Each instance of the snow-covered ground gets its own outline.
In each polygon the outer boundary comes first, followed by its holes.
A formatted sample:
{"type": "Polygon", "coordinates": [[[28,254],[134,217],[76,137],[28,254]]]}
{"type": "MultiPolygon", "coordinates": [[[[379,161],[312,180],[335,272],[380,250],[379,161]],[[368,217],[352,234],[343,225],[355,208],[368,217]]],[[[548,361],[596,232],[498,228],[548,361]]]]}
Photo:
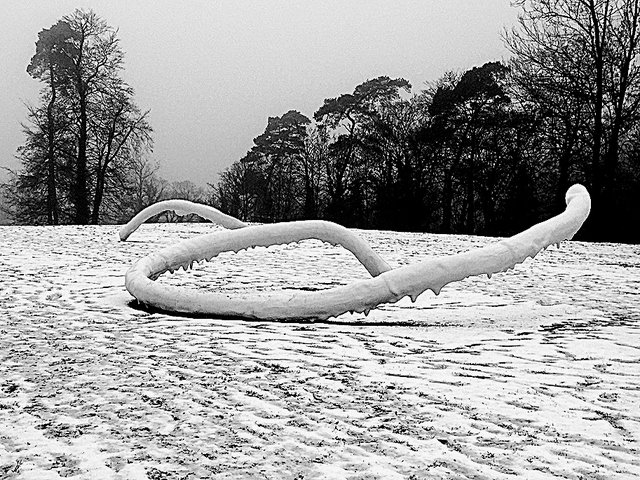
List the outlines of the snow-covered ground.
{"type": "MultiPolygon", "coordinates": [[[[368,317],[347,314],[327,323],[271,323],[176,317],[133,309],[123,285],[124,272],[137,258],[168,244],[217,228],[209,224],[145,225],[126,242],[117,241],[117,227],[0,227],[0,479],[192,479],[205,478],[342,479],[514,479],[640,479],[640,248],[636,246],[572,242],[551,248],[507,274],[471,278],[444,288],[439,298],[427,291],[414,305],[407,299],[372,312],[368,317]]],[[[191,271],[162,276],[158,281],[247,295],[260,290],[291,288],[322,289],[369,276],[357,260],[344,250],[312,241],[224,255],[191,271]]],[[[392,266],[474,248],[492,240],[486,238],[383,232],[360,232],[392,266]]]]}

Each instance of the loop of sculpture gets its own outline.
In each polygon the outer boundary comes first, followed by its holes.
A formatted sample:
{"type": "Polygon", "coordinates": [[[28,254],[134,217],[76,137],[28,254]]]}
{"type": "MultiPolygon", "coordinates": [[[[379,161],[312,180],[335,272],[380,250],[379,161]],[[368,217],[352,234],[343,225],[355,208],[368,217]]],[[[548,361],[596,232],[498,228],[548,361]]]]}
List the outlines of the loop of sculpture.
{"type": "Polygon", "coordinates": [[[120,230],[120,238],[124,241],[146,220],[162,212],[172,210],[181,215],[193,213],[229,229],[196,237],[163,249],[139,260],[127,271],[125,279],[126,289],[140,302],[161,311],[217,317],[272,320],[324,320],[349,312],[368,312],[383,303],[393,303],[408,295],[413,301],[426,290],[432,290],[437,296],[444,285],[473,275],[492,274],[508,270],[547,247],[572,238],[582,225],[590,212],[591,202],[587,190],[581,185],[573,185],[566,193],[566,208],[564,212],[511,237],[472,251],[432,259],[393,269],[360,237],[340,225],[326,221],[298,221],[250,226],[211,207],[182,200],[161,201],[143,210],[120,230]],[[315,239],[341,246],[352,252],[373,278],[326,290],[262,293],[246,297],[237,297],[215,292],[204,293],[186,288],[164,285],[154,281],[163,273],[193,266],[193,262],[208,261],[222,252],[297,242],[306,239],[315,239]]]}

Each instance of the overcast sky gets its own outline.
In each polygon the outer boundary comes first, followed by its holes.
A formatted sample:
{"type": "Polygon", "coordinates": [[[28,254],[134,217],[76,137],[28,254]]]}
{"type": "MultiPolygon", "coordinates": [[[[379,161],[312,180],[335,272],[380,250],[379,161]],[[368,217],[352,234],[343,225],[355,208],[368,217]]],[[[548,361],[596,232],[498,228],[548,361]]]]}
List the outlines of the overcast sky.
{"type": "Polygon", "coordinates": [[[38,32],[77,8],[91,9],[118,30],[126,61],[124,77],[135,88],[137,105],[150,111],[155,143],[153,157],[161,163],[161,175],[169,180],[191,180],[201,185],[216,180],[216,175],[245,154],[252,145],[252,139],[264,131],[268,116],[279,116],[293,108],[310,117],[325,99],[352,91],[358,83],[382,75],[407,78],[416,92],[449,70],[461,70],[509,57],[500,36],[504,28],[515,24],[517,13],[508,0],[224,0],[193,0],[182,2],[163,0],[3,0],[0,24],[0,167],[18,168],[15,151],[23,141],[20,124],[27,117],[24,102],[37,103],[40,84],[26,73],[26,67],[34,52],[38,32]]]}

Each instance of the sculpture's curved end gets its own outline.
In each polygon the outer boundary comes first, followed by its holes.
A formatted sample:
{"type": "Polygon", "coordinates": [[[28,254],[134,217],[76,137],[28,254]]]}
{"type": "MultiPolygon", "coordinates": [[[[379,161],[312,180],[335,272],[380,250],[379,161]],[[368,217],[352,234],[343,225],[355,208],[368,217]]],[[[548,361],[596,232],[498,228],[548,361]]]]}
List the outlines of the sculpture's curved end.
{"type": "Polygon", "coordinates": [[[591,198],[586,188],[580,184],[573,184],[567,191],[565,195],[565,201],[568,207],[572,202],[575,206],[575,208],[579,208],[581,212],[579,216],[582,220],[578,228],[583,224],[591,210],[591,198]]]}
{"type": "Polygon", "coordinates": [[[589,198],[589,204],[590,202],[590,198],[587,189],[583,185],[579,184],[574,184],[566,191],[565,198],[567,205],[571,199],[578,196],[582,196],[585,198],[589,198]]]}
{"type": "MultiPolygon", "coordinates": [[[[316,221],[294,222],[246,227],[239,230],[218,232],[190,239],[141,259],[127,271],[125,281],[127,290],[140,302],[166,311],[228,317],[270,320],[290,320],[295,319],[322,320],[348,312],[367,312],[383,303],[395,302],[408,295],[413,300],[428,289],[438,294],[444,285],[473,275],[486,274],[490,277],[494,273],[506,271],[549,246],[572,238],[590,214],[591,202],[587,189],[580,185],[575,185],[567,190],[565,211],[518,234],[475,250],[392,269],[369,246],[365,241],[343,227],[330,222],[316,221]],[[342,245],[353,253],[373,277],[348,285],[321,291],[276,292],[244,298],[234,298],[215,292],[203,293],[183,288],[160,285],[154,281],[162,273],[188,267],[200,260],[210,260],[223,251],[237,251],[254,246],[266,246],[300,241],[308,238],[314,238],[342,245]]],[[[145,219],[170,206],[201,215],[200,211],[186,210],[191,205],[166,203],[156,208],[150,207],[135,217],[120,233],[124,240],[145,219]]],[[[245,225],[229,216],[221,223],[218,210],[214,220],[230,228],[238,228],[245,225]]]]}
{"type": "Polygon", "coordinates": [[[567,191],[565,195],[565,200],[567,205],[567,209],[572,208],[575,210],[574,217],[574,223],[571,235],[566,238],[571,239],[583,225],[587,218],[591,210],[591,198],[586,188],[580,184],[573,184],[567,191]]]}
{"type": "Polygon", "coordinates": [[[175,211],[177,215],[195,214],[205,219],[229,229],[235,229],[247,226],[245,223],[210,206],[196,203],[185,200],[173,199],[158,202],[144,209],[136,215],[125,225],[120,229],[119,234],[121,241],[126,241],[129,236],[142,224],[147,220],[166,211],[175,211]]]}

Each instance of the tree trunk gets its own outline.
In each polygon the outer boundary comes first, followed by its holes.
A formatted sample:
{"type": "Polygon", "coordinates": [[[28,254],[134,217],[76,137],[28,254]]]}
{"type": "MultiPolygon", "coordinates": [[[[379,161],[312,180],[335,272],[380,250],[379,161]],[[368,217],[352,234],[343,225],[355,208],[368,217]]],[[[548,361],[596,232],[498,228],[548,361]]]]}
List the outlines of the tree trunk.
{"type": "Polygon", "coordinates": [[[78,149],[76,164],[76,175],[73,195],[75,206],[75,224],[87,224],[90,218],[88,192],[87,189],[87,132],[87,100],[84,92],[80,92],[80,119],[78,149]]]}
{"type": "Polygon", "coordinates": [[[492,197],[492,193],[490,188],[481,188],[479,193],[482,200],[483,215],[484,219],[484,224],[482,229],[485,233],[489,235],[495,232],[494,225],[495,227],[495,206],[494,201],[492,197]]]}
{"type": "Polygon", "coordinates": [[[475,234],[475,196],[474,173],[474,167],[473,160],[470,160],[466,181],[466,194],[467,198],[466,207],[466,233],[471,234],[475,234]]]}
{"type": "Polygon", "coordinates": [[[602,184],[600,164],[602,145],[603,124],[602,111],[603,107],[602,74],[601,69],[597,69],[596,82],[597,82],[595,104],[595,113],[593,135],[592,170],[591,174],[592,180],[592,197],[599,198],[602,188],[602,184]]]}
{"type": "Polygon", "coordinates": [[[97,225],[99,222],[99,217],[100,207],[103,199],[104,191],[105,180],[104,178],[105,174],[101,168],[98,172],[98,177],[96,183],[96,190],[94,195],[92,212],[91,213],[91,223],[97,225]]]}
{"type": "Polygon", "coordinates": [[[442,216],[442,233],[451,233],[452,207],[453,194],[452,175],[450,167],[444,170],[444,183],[442,197],[442,207],[443,211],[442,216]]]}
{"type": "Polygon", "coordinates": [[[54,80],[54,76],[53,65],[50,66],[51,90],[51,98],[47,110],[48,134],[48,157],[47,180],[47,220],[49,225],[55,225],[59,224],[56,186],[55,142],[55,131],[53,110],[56,102],[56,90],[54,80]]]}
{"type": "Polygon", "coordinates": [[[556,208],[560,211],[564,210],[565,206],[565,195],[569,185],[569,170],[575,135],[571,123],[570,119],[565,119],[565,137],[561,154],[558,160],[558,181],[556,191],[556,196],[555,200],[556,208]]]}
{"type": "Polygon", "coordinates": [[[317,205],[315,191],[312,184],[311,179],[307,176],[305,179],[305,190],[304,213],[304,219],[313,219],[317,218],[317,205]]]}
{"type": "MultiPolygon", "coordinates": [[[[594,203],[600,204],[600,199],[604,184],[605,179],[601,178],[603,173],[601,168],[602,156],[602,141],[604,130],[603,122],[604,92],[605,45],[607,38],[607,22],[609,19],[608,3],[605,9],[604,16],[601,24],[597,14],[595,1],[591,0],[589,3],[589,12],[591,19],[593,31],[592,43],[594,65],[596,74],[595,81],[594,115],[592,165],[591,180],[592,195],[594,203]]],[[[606,210],[597,207],[594,211],[594,218],[596,227],[601,221],[600,214],[606,210]]]]}

